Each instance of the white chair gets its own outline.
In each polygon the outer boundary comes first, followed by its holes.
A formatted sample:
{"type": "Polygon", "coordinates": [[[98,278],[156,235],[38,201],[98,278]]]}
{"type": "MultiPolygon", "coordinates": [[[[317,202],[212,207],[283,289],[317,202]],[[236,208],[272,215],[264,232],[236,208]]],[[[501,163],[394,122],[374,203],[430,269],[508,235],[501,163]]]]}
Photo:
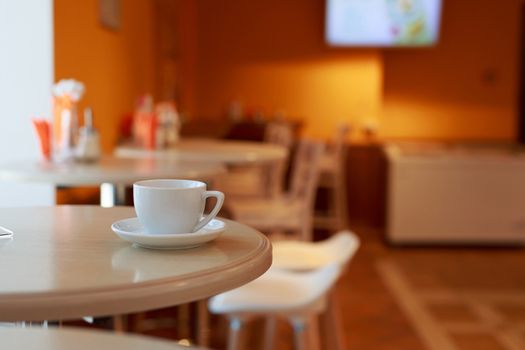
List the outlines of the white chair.
{"type": "Polygon", "coordinates": [[[348,222],[347,188],[346,183],[347,179],[345,170],[346,166],[345,162],[346,158],[346,137],[350,130],[349,124],[341,124],[338,127],[331,143],[326,149],[321,161],[321,169],[319,183],[319,187],[327,189],[329,194],[328,207],[326,211],[315,213],[314,224],[314,228],[333,230],[341,230],[347,228],[348,222]]]}
{"type": "Polygon", "coordinates": [[[323,145],[312,141],[302,140],[297,147],[292,173],[291,185],[289,191],[280,195],[270,198],[265,198],[230,200],[227,205],[231,212],[234,219],[238,221],[254,227],[268,234],[285,233],[291,233],[296,238],[308,241],[312,240],[313,211],[319,171],[319,163],[322,153],[323,145]]]}
{"type": "MultiPolygon", "coordinates": [[[[254,317],[261,316],[266,318],[271,329],[275,318],[284,318],[292,323],[297,349],[319,349],[319,339],[317,317],[325,313],[325,336],[330,349],[344,349],[336,306],[330,292],[345,266],[354,255],[359,246],[359,239],[353,234],[347,231],[338,234],[331,239],[321,243],[304,243],[300,242],[295,246],[287,245],[283,242],[278,243],[282,247],[275,252],[276,261],[282,260],[259,278],[241,287],[214,297],[209,301],[209,308],[212,313],[228,315],[230,322],[229,350],[233,350],[239,348],[241,328],[244,322],[254,317]],[[306,272],[300,272],[283,269],[291,266],[282,255],[291,254],[296,258],[311,253],[317,256],[322,250],[324,258],[314,263],[309,263],[308,266],[324,267],[306,272]],[[331,253],[327,257],[324,253],[331,253]]],[[[273,343],[272,332],[267,330],[266,348],[271,350],[273,343]]]]}

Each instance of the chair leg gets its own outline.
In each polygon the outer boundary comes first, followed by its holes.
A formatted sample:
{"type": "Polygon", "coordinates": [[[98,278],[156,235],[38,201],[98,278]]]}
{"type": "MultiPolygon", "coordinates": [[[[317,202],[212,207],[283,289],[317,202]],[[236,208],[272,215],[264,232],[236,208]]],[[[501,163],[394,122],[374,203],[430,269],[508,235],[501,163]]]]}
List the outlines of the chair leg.
{"type": "Polygon", "coordinates": [[[295,349],[298,350],[320,350],[319,337],[319,332],[317,320],[316,316],[312,316],[306,319],[302,318],[294,318],[291,320],[294,331],[295,349]]]}
{"type": "Polygon", "coordinates": [[[328,304],[325,312],[322,318],[323,320],[323,332],[325,336],[325,345],[327,349],[342,350],[346,349],[346,346],[342,326],[340,310],[337,303],[336,297],[334,292],[332,291],[329,295],[327,299],[328,304]]]}
{"type": "Polygon", "coordinates": [[[310,349],[313,350],[319,350],[320,348],[320,340],[319,327],[318,316],[314,315],[309,318],[308,335],[309,333],[310,349]]]}
{"type": "Polygon", "coordinates": [[[348,224],[348,214],[346,180],[343,172],[341,168],[335,176],[335,180],[338,187],[333,189],[335,198],[335,210],[337,225],[337,229],[339,230],[347,228],[348,224]]]}
{"type": "Polygon", "coordinates": [[[178,339],[190,339],[190,303],[180,305],[176,308],[177,318],[176,326],[178,339]]]}
{"type": "Polygon", "coordinates": [[[265,323],[265,330],[264,345],[263,349],[266,350],[272,350],[274,347],[275,340],[276,324],[277,322],[276,317],[270,316],[266,318],[265,323]]]}
{"type": "Polygon", "coordinates": [[[303,319],[293,319],[292,322],[293,329],[294,333],[295,349],[298,350],[307,350],[307,341],[305,338],[305,331],[306,325],[303,319]]]}
{"type": "Polygon", "coordinates": [[[243,321],[241,318],[237,317],[231,317],[230,320],[230,325],[228,341],[228,345],[227,349],[230,350],[234,350],[241,349],[240,343],[241,339],[240,334],[241,336],[241,329],[243,325],[243,321]]]}

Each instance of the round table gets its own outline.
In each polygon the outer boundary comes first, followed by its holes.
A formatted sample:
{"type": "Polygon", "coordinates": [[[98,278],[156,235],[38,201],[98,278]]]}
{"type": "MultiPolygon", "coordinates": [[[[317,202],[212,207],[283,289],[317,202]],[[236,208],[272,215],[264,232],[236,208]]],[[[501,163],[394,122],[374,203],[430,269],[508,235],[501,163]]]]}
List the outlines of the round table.
{"type": "Polygon", "coordinates": [[[3,349],[45,350],[130,350],[198,350],[194,347],[181,346],[173,342],[134,335],[117,335],[107,332],[101,331],[74,329],[67,329],[5,328],[0,330],[0,341],[3,349]]]}
{"type": "Polygon", "coordinates": [[[258,164],[285,160],[288,154],[287,148],[272,144],[260,142],[238,141],[207,139],[189,138],[180,140],[174,147],[167,149],[149,150],[131,145],[126,145],[120,146],[115,149],[115,156],[123,158],[137,158],[141,159],[145,158],[168,159],[191,160],[199,160],[209,162],[217,162],[229,165],[258,164]]]}
{"type": "Polygon", "coordinates": [[[38,182],[52,184],[56,186],[101,186],[101,204],[106,207],[125,203],[125,186],[141,180],[159,178],[174,178],[208,180],[227,171],[220,163],[186,160],[168,159],[124,159],[112,156],[105,156],[95,163],[68,162],[64,163],[44,162],[22,161],[0,164],[0,180],[11,181],[17,181],[38,182]]]}
{"type": "Polygon", "coordinates": [[[13,238],[0,239],[0,321],[30,321],[74,319],[88,315],[93,316],[114,315],[130,313],[171,306],[202,299],[242,285],[256,278],[269,268],[271,261],[271,245],[266,237],[250,227],[227,220],[225,232],[214,241],[197,248],[182,250],[150,250],[136,247],[122,240],[111,231],[110,226],[114,221],[135,216],[134,208],[130,207],[103,208],[96,206],[58,206],[34,208],[0,208],[0,225],[13,231],[13,238]]]}
{"type": "MultiPolygon", "coordinates": [[[[222,188],[228,195],[232,189],[236,194],[246,179],[246,166],[252,169],[257,168],[262,180],[260,184],[251,184],[250,188],[257,188],[256,192],[269,197],[280,192],[283,173],[280,169],[284,169],[288,154],[288,149],[282,146],[268,143],[243,141],[191,138],[181,139],[173,148],[150,150],[131,145],[125,145],[117,147],[114,154],[118,157],[132,159],[192,160],[198,160],[209,163],[223,164],[227,166],[229,171],[228,176],[223,179],[227,181],[222,188]]],[[[253,179],[253,172],[248,172],[248,178],[253,179]]]]}

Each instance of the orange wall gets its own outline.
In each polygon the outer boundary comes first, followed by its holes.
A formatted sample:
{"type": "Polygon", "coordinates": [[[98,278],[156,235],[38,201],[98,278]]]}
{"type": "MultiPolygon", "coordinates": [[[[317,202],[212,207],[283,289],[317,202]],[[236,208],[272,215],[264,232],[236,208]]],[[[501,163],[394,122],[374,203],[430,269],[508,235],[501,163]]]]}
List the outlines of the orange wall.
{"type": "Polygon", "coordinates": [[[179,111],[185,115],[195,110],[197,62],[197,42],[198,38],[197,31],[197,1],[179,0],[155,0],[156,5],[157,47],[158,54],[157,87],[159,99],[173,100],[177,102],[179,111]]]}
{"type": "Polygon", "coordinates": [[[470,139],[513,139],[516,127],[516,113],[519,36],[519,0],[478,0],[444,1],[441,42],[434,48],[416,49],[382,49],[330,48],[323,42],[325,0],[234,0],[220,1],[198,0],[173,0],[177,32],[176,43],[164,53],[155,48],[159,37],[154,28],[155,12],[154,6],[171,1],[131,0],[122,1],[123,11],[122,29],[116,33],[103,29],[97,21],[97,0],[77,1],[55,0],[55,42],[56,78],[74,77],[86,83],[87,91],[83,104],[94,106],[97,127],[101,129],[105,151],[109,150],[115,142],[118,119],[123,113],[132,109],[135,98],[146,91],[159,91],[159,71],[155,64],[166,64],[166,57],[181,110],[187,115],[206,118],[223,116],[230,100],[239,100],[246,108],[261,109],[268,115],[284,110],[289,117],[304,121],[306,134],[318,137],[329,137],[338,122],[351,121],[359,127],[366,120],[376,120],[383,138],[470,139]]]}
{"type": "Polygon", "coordinates": [[[94,111],[95,125],[101,133],[103,149],[108,153],[116,143],[118,122],[123,114],[133,109],[135,99],[141,94],[154,91],[155,83],[154,18],[153,2],[149,0],[129,0],[121,1],[122,8],[121,29],[116,32],[105,29],[98,22],[98,0],[71,1],[67,0],[54,0],[55,38],[55,79],[74,78],[83,82],[86,86],[86,93],[80,106],[92,106],[94,111]]]}
{"type": "Polygon", "coordinates": [[[328,48],[323,41],[325,0],[261,0],[249,1],[239,0],[217,1],[199,0],[196,31],[198,35],[195,115],[208,117],[223,115],[228,102],[235,99],[252,108],[260,108],[268,113],[284,109],[289,116],[302,119],[307,127],[307,134],[324,137],[331,134],[335,124],[344,120],[353,121],[359,128],[366,119],[376,122],[382,138],[473,139],[511,139],[515,136],[519,37],[519,0],[478,0],[444,1],[441,40],[435,48],[366,50],[353,48],[328,48]]]}
{"type": "Polygon", "coordinates": [[[495,1],[491,0],[463,0],[459,1],[445,1],[440,44],[434,48],[411,50],[386,50],[384,54],[384,99],[380,122],[381,131],[384,137],[400,138],[465,139],[495,139],[512,140],[516,132],[519,47],[520,0],[495,1]]]}
{"type": "Polygon", "coordinates": [[[241,0],[215,1],[199,0],[198,5],[198,65],[195,116],[216,117],[223,115],[230,100],[238,100],[246,107],[261,109],[268,115],[283,110],[289,117],[304,120],[307,134],[316,137],[330,137],[339,121],[357,121],[377,114],[380,106],[382,69],[381,56],[378,50],[337,50],[329,48],[323,42],[324,0],[264,0],[251,1],[241,0]]]}

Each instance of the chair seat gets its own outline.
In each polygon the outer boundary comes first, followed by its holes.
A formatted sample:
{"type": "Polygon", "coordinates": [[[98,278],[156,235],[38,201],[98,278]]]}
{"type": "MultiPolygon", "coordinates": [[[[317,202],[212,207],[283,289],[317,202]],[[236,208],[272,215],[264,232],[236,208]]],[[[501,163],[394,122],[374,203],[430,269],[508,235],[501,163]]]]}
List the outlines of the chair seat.
{"type": "Polygon", "coordinates": [[[334,264],[319,270],[303,273],[292,272],[272,268],[257,279],[239,288],[221,294],[211,299],[209,305],[211,312],[219,314],[280,314],[288,316],[301,315],[322,310],[324,306],[324,296],[340,274],[340,266],[334,264]]]}

